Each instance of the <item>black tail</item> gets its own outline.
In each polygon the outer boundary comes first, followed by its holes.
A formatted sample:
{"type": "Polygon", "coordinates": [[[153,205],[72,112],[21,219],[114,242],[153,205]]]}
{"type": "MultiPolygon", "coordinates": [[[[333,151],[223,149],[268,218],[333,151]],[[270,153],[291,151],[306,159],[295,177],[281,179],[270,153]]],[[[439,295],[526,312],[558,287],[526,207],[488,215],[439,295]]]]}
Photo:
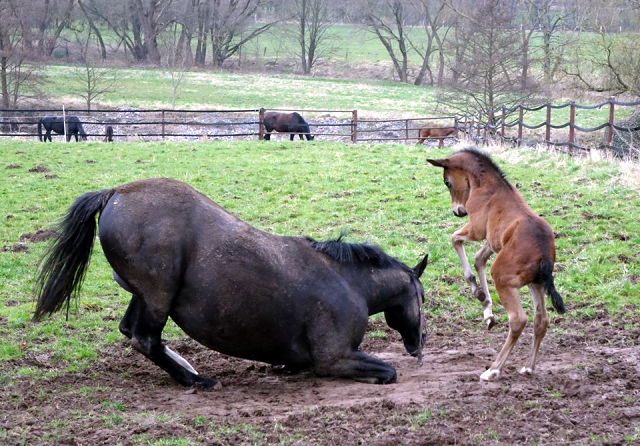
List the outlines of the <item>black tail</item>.
{"type": "Polygon", "coordinates": [[[43,141],[42,132],[42,118],[39,118],[37,125],[38,136],[40,141],[43,141]]]}
{"type": "Polygon", "coordinates": [[[554,284],[553,271],[553,264],[547,261],[543,261],[540,266],[539,277],[540,278],[539,282],[544,284],[546,288],[548,296],[551,298],[553,307],[561,314],[567,312],[562,298],[555,288],[554,284]]]}
{"type": "Polygon", "coordinates": [[[95,215],[102,210],[114,192],[112,189],[85,193],[75,201],[58,227],[59,236],[44,256],[36,282],[37,303],[33,318],[36,321],[61,309],[66,303],[68,312],[71,297],[75,295],[84,277],[92,251],[96,230],[96,222],[95,215]]]}
{"type": "Polygon", "coordinates": [[[78,127],[78,130],[82,139],[85,140],[87,140],[87,135],[83,127],[81,122],[79,122],[77,123],[78,127]]]}

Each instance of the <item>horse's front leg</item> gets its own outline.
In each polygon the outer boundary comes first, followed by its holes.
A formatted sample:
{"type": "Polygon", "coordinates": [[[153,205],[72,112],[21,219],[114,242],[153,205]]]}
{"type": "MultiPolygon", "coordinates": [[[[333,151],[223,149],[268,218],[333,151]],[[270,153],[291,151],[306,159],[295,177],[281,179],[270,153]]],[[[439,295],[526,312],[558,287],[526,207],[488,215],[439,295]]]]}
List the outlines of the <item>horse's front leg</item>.
{"type": "Polygon", "coordinates": [[[353,379],[357,381],[373,384],[387,384],[394,383],[397,378],[396,370],[390,365],[378,359],[368,355],[360,351],[353,351],[348,353],[345,357],[333,361],[323,360],[316,361],[313,368],[315,373],[320,376],[333,376],[353,379]]]}
{"type": "Polygon", "coordinates": [[[473,273],[471,268],[463,245],[464,241],[476,241],[470,237],[470,224],[467,224],[459,230],[453,233],[451,239],[455,250],[458,256],[463,269],[464,280],[471,286],[473,295],[484,304],[487,298],[483,289],[478,286],[475,275],[473,273]]]}
{"type": "Polygon", "coordinates": [[[489,246],[487,242],[478,252],[475,257],[474,266],[478,274],[478,277],[482,291],[484,295],[484,300],[482,300],[483,312],[483,318],[489,331],[495,324],[495,319],[492,312],[492,301],[486,277],[486,263],[493,253],[492,249],[489,246]]]}

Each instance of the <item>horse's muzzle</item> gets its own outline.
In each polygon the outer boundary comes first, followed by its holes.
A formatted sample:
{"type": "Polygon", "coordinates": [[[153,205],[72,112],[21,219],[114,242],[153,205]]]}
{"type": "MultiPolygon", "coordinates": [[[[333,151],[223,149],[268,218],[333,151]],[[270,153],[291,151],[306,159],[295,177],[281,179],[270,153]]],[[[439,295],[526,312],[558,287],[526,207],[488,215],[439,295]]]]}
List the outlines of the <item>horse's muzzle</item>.
{"type": "Polygon", "coordinates": [[[465,209],[464,208],[460,208],[453,211],[454,215],[461,218],[467,216],[467,213],[465,209]]]}

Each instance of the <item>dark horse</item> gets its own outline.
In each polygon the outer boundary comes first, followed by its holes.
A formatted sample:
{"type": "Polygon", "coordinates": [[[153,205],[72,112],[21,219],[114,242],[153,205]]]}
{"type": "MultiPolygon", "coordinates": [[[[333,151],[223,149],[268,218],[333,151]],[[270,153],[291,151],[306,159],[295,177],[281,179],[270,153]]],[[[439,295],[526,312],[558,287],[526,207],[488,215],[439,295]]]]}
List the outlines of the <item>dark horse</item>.
{"type": "Polygon", "coordinates": [[[314,138],[310,133],[309,125],[300,114],[296,112],[290,113],[266,112],[264,115],[264,122],[266,133],[264,139],[269,141],[272,131],[291,133],[290,140],[293,141],[295,134],[298,134],[301,140],[304,140],[303,135],[309,140],[313,140],[314,138]]]}
{"type": "Polygon", "coordinates": [[[89,261],[96,232],[95,216],[99,213],[98,229],[101,245],[117,283],[133,295],[119,328],[131,341],[131,345],[185,386],[213,387],[217,380],[199,375],[187,361],[162,343],[161,334],[169,317],[191,337],[207,347],[227,355],[298,369],[311,367],[318,376],[338,376],[371,383],[390,383],[396,380],[396,371],[392,366],[358,350],[365,333],[369,315],[384,312],[388,326],[400,332],[406,352],[421,359],[425,338],[421,306],[424,300],[424,291],[419,279],[427,263],[427,256],[412,269],[373,245],[344,243],[340,240],[319,242],[308,238],[271,235],[250,226],[186,184],[170,179],[147,179],[104,190],[85,193],[76,200],[60,224],[59,237],[46,255],[38,279],[38,301],[34,316],[35,321],[68,305],[71,297],[80,285],[89,261]]]}
{"type": "MultiPolygon", "coordinates": [[[[65,134],[64,122],[63,118],[58,116],[44,116],[38,120],[38,136],[40,141],[43,141],[42,131],[42,127],[44,127],[46,132],[44,136],[44,141],[52,141],[51,134],[52,131],[58,134],[65,134]]],[[[87,139],[87,135],[78,116],[66,116],[66,141],[69,142],[73,134],[77,142],[79,140],[78,136],[79,134],[83,141],[87,139]]]]}

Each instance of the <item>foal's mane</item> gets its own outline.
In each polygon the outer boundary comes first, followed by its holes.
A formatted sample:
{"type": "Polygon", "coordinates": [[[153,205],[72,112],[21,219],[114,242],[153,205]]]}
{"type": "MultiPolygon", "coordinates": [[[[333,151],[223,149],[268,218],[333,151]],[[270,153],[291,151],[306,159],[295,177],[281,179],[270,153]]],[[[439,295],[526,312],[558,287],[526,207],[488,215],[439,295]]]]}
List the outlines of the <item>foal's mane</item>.
{"type": "MultiPolygon", "coordinates": [[[[507,184],[511,186],[505,174],[502,170],[491,158],[488,154],[484,152],[474,148],[466,148],[459,151],[459,153],[466,153],[471,155],[477,159],[480,171],[488,171],[494,174],[503,180],[507,184]]],[[[482,172],[473,171],[472,174],[479,174],[482,172]]]]}
{"type": "Polygon", "coordinates": [[[399,269],[411,274],[413,274],[413,270],[406,265],[395,258],[387,254],[378,246],[364,243],[360,244],[343,242],[344,232],[335,240],[317,241],[309,237],[307,239],[315,250],[324,254],[342,264],[369,264],[380,268],[399,269]]]}

